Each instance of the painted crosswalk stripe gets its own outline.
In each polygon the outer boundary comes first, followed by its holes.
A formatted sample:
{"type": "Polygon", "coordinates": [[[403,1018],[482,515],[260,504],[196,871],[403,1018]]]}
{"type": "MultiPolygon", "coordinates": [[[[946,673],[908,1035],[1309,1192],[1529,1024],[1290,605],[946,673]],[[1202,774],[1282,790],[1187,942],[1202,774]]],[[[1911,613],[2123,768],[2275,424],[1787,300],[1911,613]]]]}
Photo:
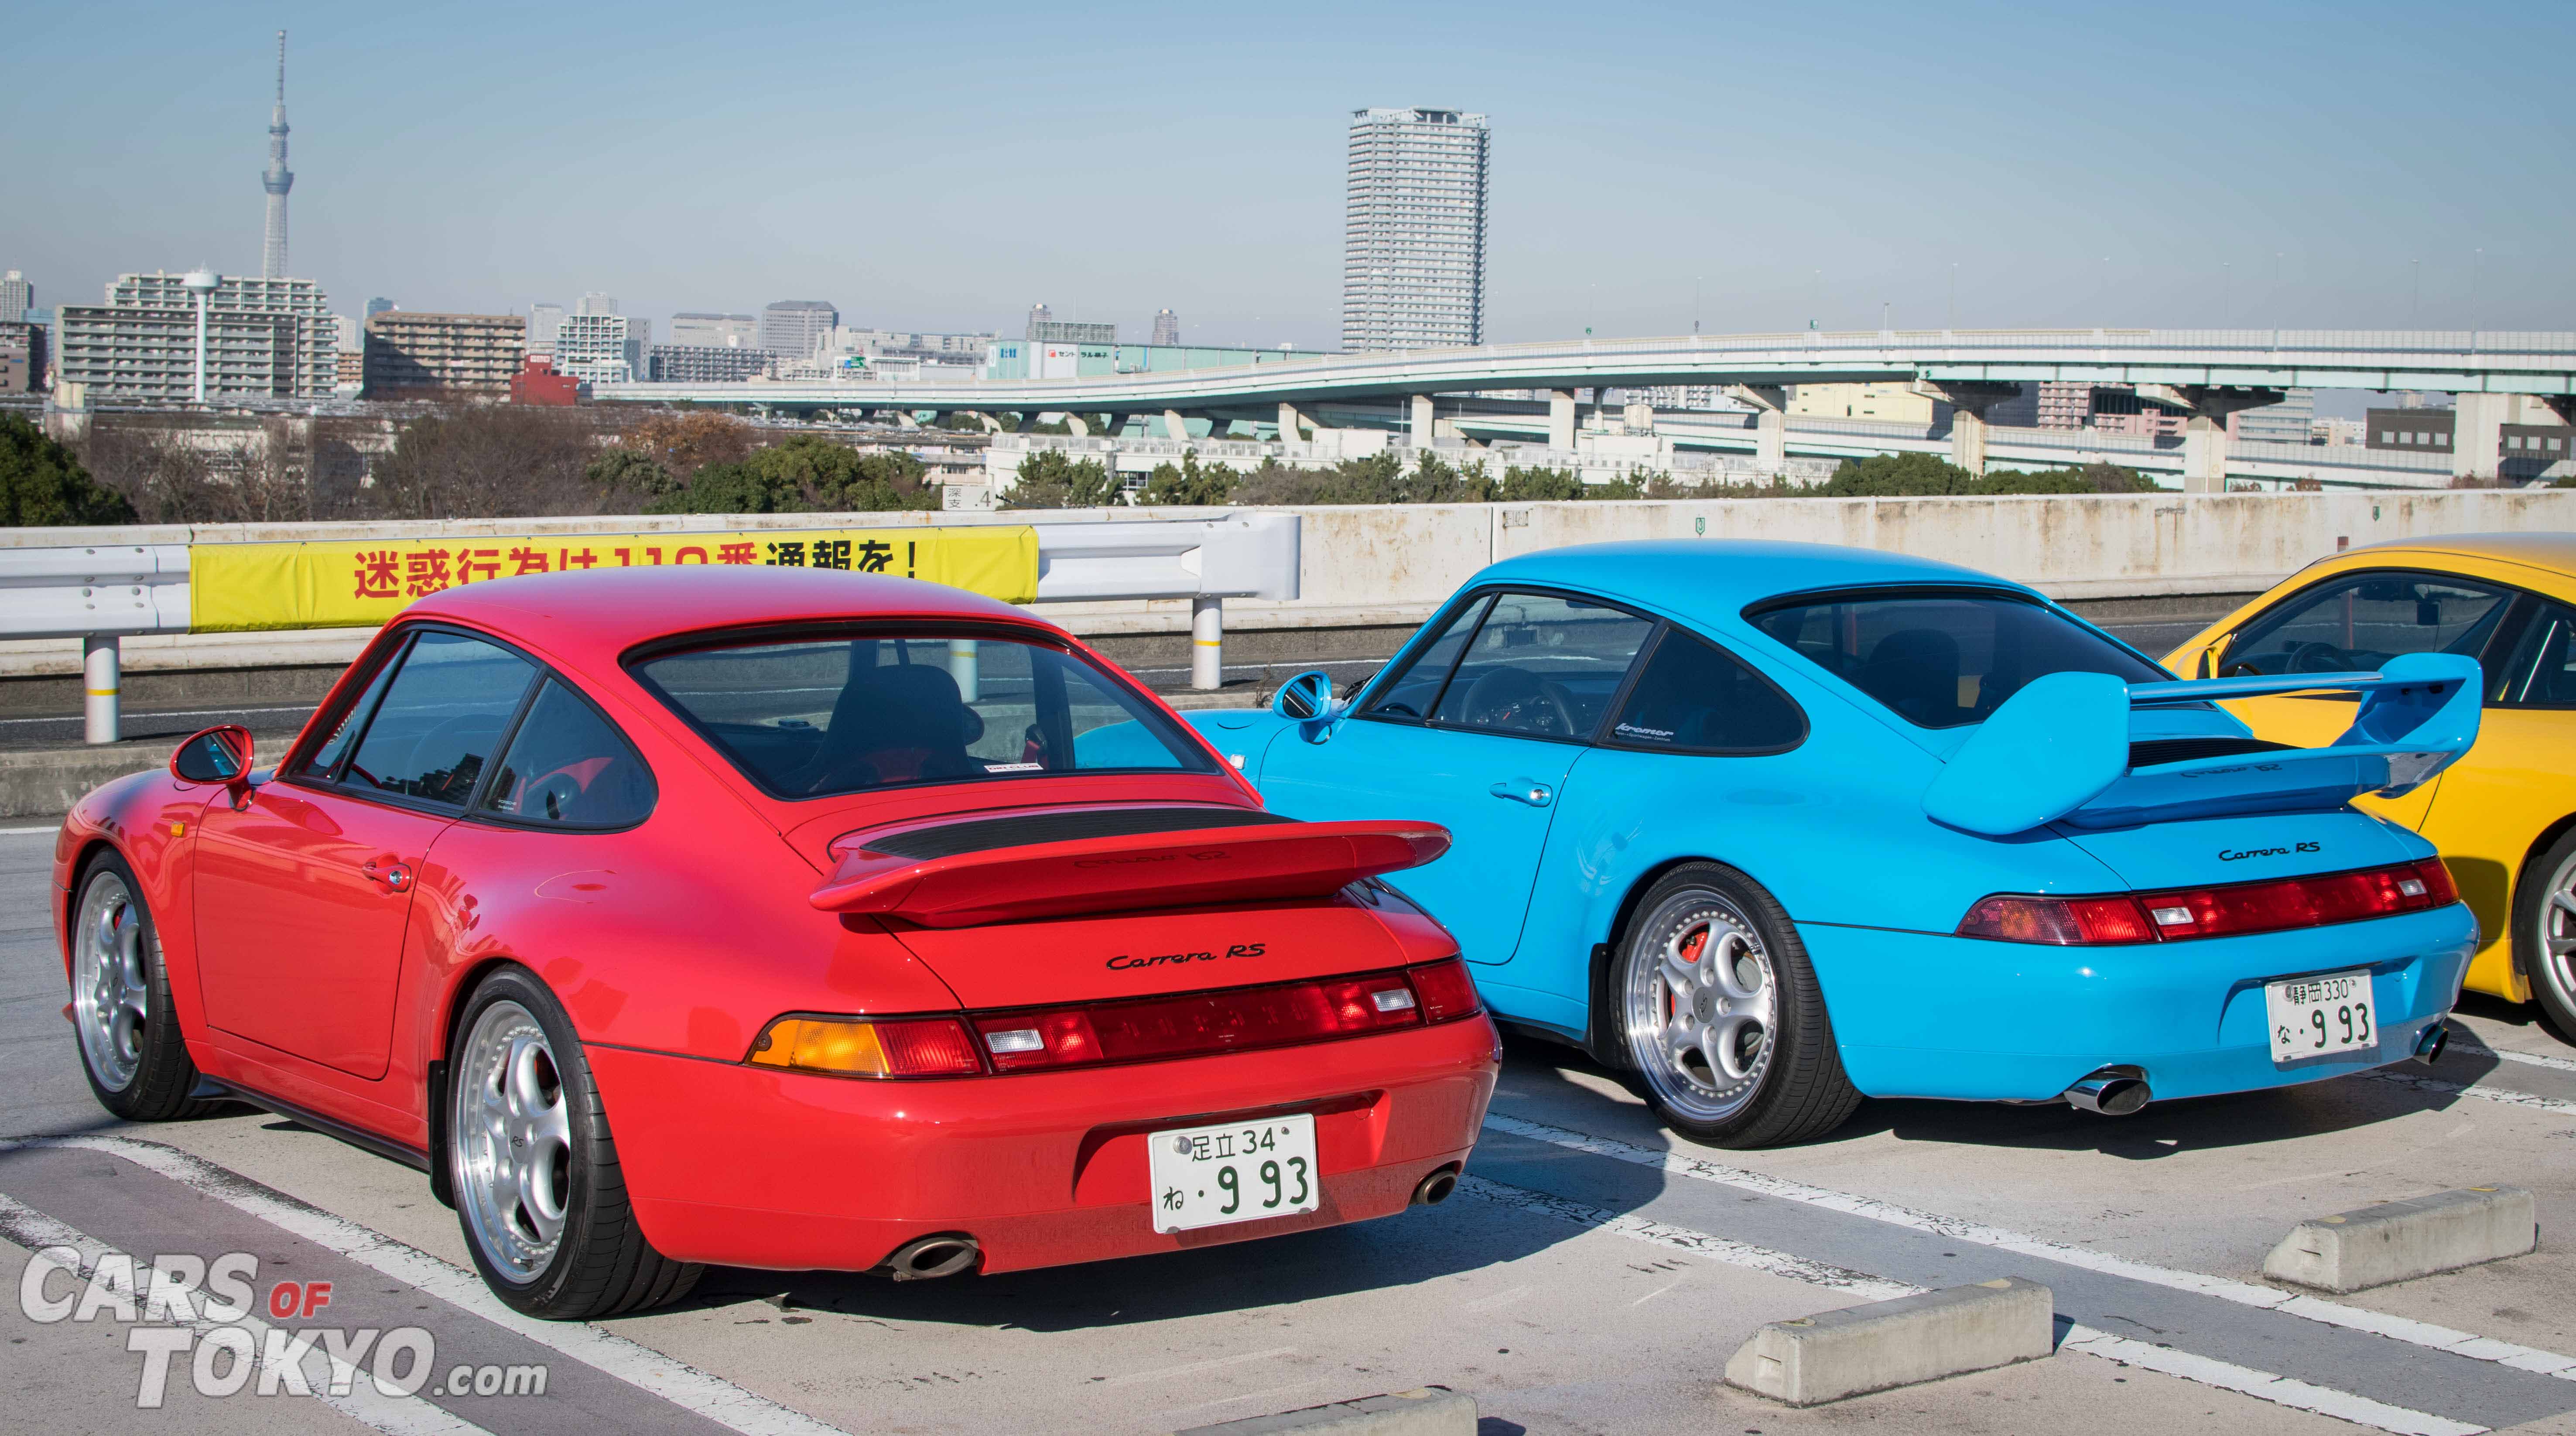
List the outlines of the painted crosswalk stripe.
{"type": "Polygon", "coordinates": [[[2041,1239],[1974,1221],[1931,1213],[1670,1152],[1493,1113],[1485,1124],[1491,1130],[1690,1178],[2097,1272],[2273,1311],[2535,1373],[2576,1381],[2576,1357],[2505,1342],[2424,1322],[2216,1276],[2162,1267],[2107,1253],[2041,1239]]]}
{"type": "Polygon", "coordinates": [[[205,1159],[158,1143],[111,1135],[78,1135],[0,1140],[0,1152],[28,1149],[92,1150],[122,1158],[283,1230],[358,1262],[465,1311],[746,1436],[848,1436],[847,1432],[590,1323],[544,1321],[516,1311],[494,1297],[479,1276],[366,1227],[304,1203],[205,1159]]]}
{"type": "MultiPolygon", "coordinates": [[[[2269,1403],[2318,1413],[2401,1436],[2476,1436],[2490,1428],[2391,1404],[2243,1366],[2109,1334],[2077,1323],[2068,1326],[2060,1347],[2236,1392],[2269,1403]]],[[[1928,1289],[1628,1214],[1609,1212],[1571,1200],[1470,1175],[1460,1179],[1458,1194],[1489,1203],[1537,1214],[1735,1266],[1824,1287],[1863,1303],[1918,1294],[1928,1289]]]]}

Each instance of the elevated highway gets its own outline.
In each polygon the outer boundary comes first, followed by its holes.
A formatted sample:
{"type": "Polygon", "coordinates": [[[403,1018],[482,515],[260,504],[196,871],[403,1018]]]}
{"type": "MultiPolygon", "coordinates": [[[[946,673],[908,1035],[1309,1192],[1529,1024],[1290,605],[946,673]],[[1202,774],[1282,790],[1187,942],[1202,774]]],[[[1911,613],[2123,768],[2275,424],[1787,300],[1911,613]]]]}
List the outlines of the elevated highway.
{"type": "Polygon", "coordinates": [[[999,426],[1045,411],[1274,422],[1284,440],[1317,426],[1302,408],[1361,400],[1406,402],[1416,443],[1428,444],[1442,432],[1435,397],[1530,389],[1546,395],[1548,446],[1575,448],[1579,389],[1718,385],[1753,407],[1756,459],[1782,461],[1789,450],[1785,387],[1802,383],[1907,382],[1955,406],[1950,451],[1980,473],[1988,461],[1986,412],[2022,382],[2063,381],[2128,385],[2187,414],[2181,467],[2186,489],[2222,489],[2230,467],[2226,415],[2268,403],[2293,387],[2439,391],[2461,396],[2460,474],[2492,478],[2496,461],[2475,440],[2499,425],[2509,396],[2534,396],[2576,413],[2576,332],[2070,329],[1837,332],[1605,339],[1301,358],[1249,366],[1056,379],[599,385],[593,396],[602,402],[757,406],[772,410],[866,409],[982,414],[999,426]]]}

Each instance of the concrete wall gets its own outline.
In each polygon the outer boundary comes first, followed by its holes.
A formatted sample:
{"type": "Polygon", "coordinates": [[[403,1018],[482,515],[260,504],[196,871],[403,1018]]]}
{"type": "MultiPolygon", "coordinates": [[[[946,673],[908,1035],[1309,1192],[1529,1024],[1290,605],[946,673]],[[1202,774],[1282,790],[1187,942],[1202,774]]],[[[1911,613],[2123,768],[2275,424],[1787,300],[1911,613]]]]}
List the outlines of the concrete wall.
{"type": "MultiPolygon", "coordinates": [[[[1364,627],[1417,622],[1471,574],[1496,558],[1570,544],[1646,538],[1746,538],[1848,544],[1945,559],[2032,584],[2058,597],[2083,599],[2248,592],[2346,546],[2455,533],[2576,529],[2576,490],[2458,490],[2417,493],[2058,496],[1902,499],[1782,499],[1437,506],[1334,506],[1303,509],[1300,600],[1227,602],[1228,629],[1364,627]]],[[[463,521],[453,524],[339,524],[0,530],[0,547],[386,537],[420,534],[554,534],[812,526],[812,515],[463,521]]],[[[345,663],[364,639],[357,631],[129,638],[127,668],[345,663]]],[[[1188,627],[1187,601],[1049,604],[1039,611],[1082,634],[1108,636],[1177,632],[1188,627]]],[[[0,676],[76,671],[79,645],[65,641],[0,642],[0,676]]],[[[1054,510],[1037,514],[868,514],[870,524],[1059,521],[1084,516],[1054,510]]],[[[1100,510],[1102,519],[1205,518],[1206,509],[1100,510]]]]}

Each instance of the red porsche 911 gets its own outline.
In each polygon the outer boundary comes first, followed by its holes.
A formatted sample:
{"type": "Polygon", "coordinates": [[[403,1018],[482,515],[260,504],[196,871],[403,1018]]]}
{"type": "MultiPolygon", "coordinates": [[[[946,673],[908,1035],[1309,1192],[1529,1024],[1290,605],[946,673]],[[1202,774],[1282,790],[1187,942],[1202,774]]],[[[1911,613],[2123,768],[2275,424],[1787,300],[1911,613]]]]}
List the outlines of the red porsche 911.
{"type": "Polygon", "coordinates": [[[1006,605],[911,580],[794,569],[658,569],[489,581],[423,599],[377,636],[275,766],[254,770],[246,731],[214,728],[183,743],[169,769],[105,784],[67,818],[55,854],[56,906],[83,1065],[102,1104],[124,1119],[177,1119],[240,1099],[427,1170],[494,1291],[523,1312],[577,1320],[676,1300],[707,1263],[929,1277],[1095,1260],[1360,1221],[1447,1196],[1478,1132],[1497,1069],[1497,1038],[1447,932],[1373,877],[1438,857],[1448,834],[1429,823],[1285,821],[1162,704],[1063,631],[1006,605]]]}

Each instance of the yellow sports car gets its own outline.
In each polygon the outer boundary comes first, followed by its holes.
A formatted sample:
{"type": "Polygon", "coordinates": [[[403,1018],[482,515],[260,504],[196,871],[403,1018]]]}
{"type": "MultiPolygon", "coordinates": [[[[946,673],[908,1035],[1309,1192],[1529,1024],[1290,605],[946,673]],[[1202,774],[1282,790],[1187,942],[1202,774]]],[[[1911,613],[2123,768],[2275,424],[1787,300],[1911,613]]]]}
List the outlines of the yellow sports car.
{"type": "MultiPolygon", "coordinates": [[[[2358,804],[2418,831],[2437,845],[2479,921],[2484,943],[2466,974],[2467,987],[2516,1001],[2539,1000],[2563,1037],[2576,1039],[2576,533],[2517,533],[2399,541],[2345,550],[2308,567],[2167,655],[2166,666],[2182,677],[2372,670],[2394,654],[2433,651],[2476,656],[2483,667],[2485,694],[2480,735],[2471,751],[2433,781],[2392,800],[2365,796],[2358,804]]],[[[2295,747],[2329,743],[2352,721],[2354,694],[2322,693],[2225,702],[2260,738],[2295,747]]]]}

